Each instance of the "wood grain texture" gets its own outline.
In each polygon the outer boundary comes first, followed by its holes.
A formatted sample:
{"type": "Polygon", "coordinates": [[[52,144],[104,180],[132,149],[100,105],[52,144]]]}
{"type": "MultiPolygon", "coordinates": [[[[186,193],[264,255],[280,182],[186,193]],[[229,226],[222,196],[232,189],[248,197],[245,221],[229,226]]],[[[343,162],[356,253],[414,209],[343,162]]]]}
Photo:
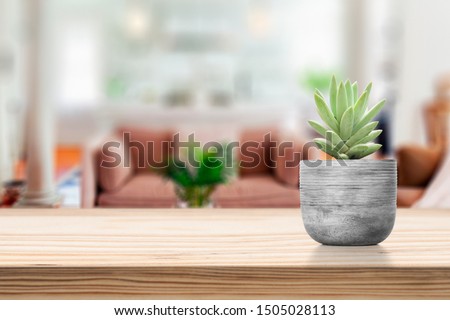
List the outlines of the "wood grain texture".
{"type": "Polygon", "coordinates": [[[380,245],[367,247],[332,247],[322,246],[310,239],[303,228],[299,209],[207,209],[195,210],[166,209],[138,210],[134,209],[44,210],[0,209],[0,298],[236,298],[431,298],[450,298],[450,210],[399,210],[395,227],[390,237],[380,245]]]}

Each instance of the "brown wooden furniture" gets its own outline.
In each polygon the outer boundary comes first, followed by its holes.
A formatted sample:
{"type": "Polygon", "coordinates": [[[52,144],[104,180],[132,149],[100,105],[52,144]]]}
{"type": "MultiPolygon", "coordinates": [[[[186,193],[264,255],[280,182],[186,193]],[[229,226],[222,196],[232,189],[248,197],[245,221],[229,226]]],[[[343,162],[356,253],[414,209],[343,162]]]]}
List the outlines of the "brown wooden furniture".
{"type": "Polygon", "coordinates": [[[102,209],[77,210],[73,209],[46,210],[2,209],[0,213],[0,298],[207,298],[294,298],[298,299],[383,298],[433,299],[450,298],[450,211],[437,211],[399,210],[396,225],[390,238],[380,245],[367,247],[335,247],[321,246],[310,239],[304,230],[299,209],[102,209]]]}
{"type": "Polygon", "coordinates": [[[435,86],[435,95],[433,99],[425,104],[423,110],[427,142],[426,146],[416,145],[406,145],[399,148],[396,153],[396,157],[398,161],[398,180],[399,184],[398,197],[398,207],[409,207],[421,198],[440,165],[448,148],[450,136],[449,126],[450,114],[450,74],[447,74],[437,79],[435,86]]]}

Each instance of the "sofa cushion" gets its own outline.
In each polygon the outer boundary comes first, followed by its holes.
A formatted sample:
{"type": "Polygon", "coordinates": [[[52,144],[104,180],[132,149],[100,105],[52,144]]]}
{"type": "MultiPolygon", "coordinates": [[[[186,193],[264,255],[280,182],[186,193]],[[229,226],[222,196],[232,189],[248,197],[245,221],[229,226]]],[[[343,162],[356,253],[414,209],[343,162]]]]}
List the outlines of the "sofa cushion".
{"type": "Polygon", "coordinates": [[[137,174],[130,179],[121,189],[111,192],[105,192],[101,193],[98,199],[98,205],[101,207],[140,207],[144,208],[153,207],[157,208],[162,207],[174,207],[176,204],[176,196],[174,190],[174,185],[160,176],[149,173],[144,174],[137,174]]]}
{"type": "Polygon", "coordinates": [[[297,139],[286,137],[280,137],[277,141],[277,147],[275,150],[275,166],[274,173],[276,178],[282,183],[292,187],[299,187],[299,174],[300,160],[307,159],[307,155],[303,152],[306,150],[303,150],[304,142],[297,139]]]}
{"type": "Polygon", "coordinates": [[[102,190],[107,191],[115,191],[121,188],[125,183],[133,174],[133,167],[124,165],[125,153],[125,149],[123,144],[119,141],[111,141],[109,142],[116,142],[119,147],[115,148],[109,147],[105,154],[102,150],[98,150],[98,178],[99,184],[102,190]],[[116,153],[113,157],[111,153],[112,152],[116,153]],[[118,159],[121,163],[115,163],[118,159]]]}
{"type": "Polygon", "coordinates": [[[238,158],[240,166],[240,175],[260,174],[269,173],[274,165],[274,157],[271,157],[269,141],[264,138],[269,132],[273,140],[275,131],[268,128],[256,128],[254,129],[249,129],[245,130],[241,133],[240,144],[240,153],[238,158]]]}
{"type": "Polygon", "coordinates": [[[438,148],[433,148],[414,145],[410,145],[408,146],[403,146],[397,150],[398,168],[398,177],[400,186],[419,187],[425,187],[429,182],[433,176],[442,158],[442,150],[438,148]]]}
{"type": "Polygon", "coordinates": [[[399,187],[397,193],[397,206],[400,207],[410,207],[422,197],[425,191],[425,189],[424,188],[416,187],[399,187]]]}
{"type": "Polygon", "coordinates": [[[131,155],[131,163],[135,170],[135,172],[142,173],[148,173],[153,168],[160,168],[165,166],[169,151],[170,144],[173,139],[173,132],[170,130],[154,130],[143,128],[123,127],[118,130],[118,133],[122,136],[131,155]],[[130,138],[126,139],[125,133],[130,138]]]}
{"type": "Polygon", "coordinates": [[[219,186],[213,195],[213,200],[218,207],[253,208],[269,208],[282,207],[299,208],[300,204],[298,188],[287,187],[281,184],[272,176],[268,174],[262,175],[248,175],[240,178],[226,185],[219,186]]]}

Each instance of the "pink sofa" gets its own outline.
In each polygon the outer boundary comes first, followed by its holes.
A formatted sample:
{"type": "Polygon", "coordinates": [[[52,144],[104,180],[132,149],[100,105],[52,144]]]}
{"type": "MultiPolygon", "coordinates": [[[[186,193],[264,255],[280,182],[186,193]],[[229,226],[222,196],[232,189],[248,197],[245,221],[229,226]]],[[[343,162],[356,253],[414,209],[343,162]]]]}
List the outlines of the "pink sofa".
{"type": "MultiPolygon", "coordinates": [[[[156,146],[162,146],[172,142],[173,132],[133,128],[118,130],[109,137],[95,141],[86,146],[84,153],[82,171],[82,207],[122,207],[160,208],[175,207],[177,201],[172,182],[168,181],[148,168],[138,168],[138,159],[132,147],[131,152],[130,167],[105,168],[100,166],[102,160],[111,161],[101,150],[105,142],[112,141],[120,142],[120,152],[124,153],[125,149],[130,147],[121,142],[123,132],[130,132],[132,140],[141,141],[153,141],[156,146]]],[[[287,148],[281,146],[281,136],[276,130],[266,129],[250,129],[242,132],[240,136],[240,142],[251,141],[262,142],[259,146],[250,150],[267,157],[266,162],[255,166],[247,164],[239,168],[239,176],[227,184],[219,186],[212,196],[216,207],[252,208],[275,207],[289,207],[298,208],[300,204],[298,185],[299,177],[298,165],[287,167],[286,161],[299,163],[299,153],[304,143],[298,142],[287,148]],[[263,136],[270,131],[275,141],[272,148],[263,141],[263,136]],[[297,153],[297,159],[293,158],[297,153]]],[[[158,153],[152,157],[161,160],[167,156],[169,151],[164,147],[160,147],[158,153]]],[[[239,151],[237,158],[249,162],[239,151]]],[[[151,150],[145,150],[146,155],[151,156],[151,150]]]]}

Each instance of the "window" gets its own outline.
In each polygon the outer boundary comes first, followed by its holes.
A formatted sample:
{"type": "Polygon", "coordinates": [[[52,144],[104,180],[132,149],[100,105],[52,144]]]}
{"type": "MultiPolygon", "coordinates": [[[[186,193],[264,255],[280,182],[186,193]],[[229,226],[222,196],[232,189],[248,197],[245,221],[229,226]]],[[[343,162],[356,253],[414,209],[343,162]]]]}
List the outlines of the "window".
{"type": "Polygon", "coordinates": [[[57,74],[57,87],[59,87],[57,99],[61,107],[72,107],[81,108],[90,107],[99,102],[101,95],[102,89],[100,73],[100,39],[98,30],[94,23],[79,22],[64,24],[57,43],[59,60],[57,74]]]}

